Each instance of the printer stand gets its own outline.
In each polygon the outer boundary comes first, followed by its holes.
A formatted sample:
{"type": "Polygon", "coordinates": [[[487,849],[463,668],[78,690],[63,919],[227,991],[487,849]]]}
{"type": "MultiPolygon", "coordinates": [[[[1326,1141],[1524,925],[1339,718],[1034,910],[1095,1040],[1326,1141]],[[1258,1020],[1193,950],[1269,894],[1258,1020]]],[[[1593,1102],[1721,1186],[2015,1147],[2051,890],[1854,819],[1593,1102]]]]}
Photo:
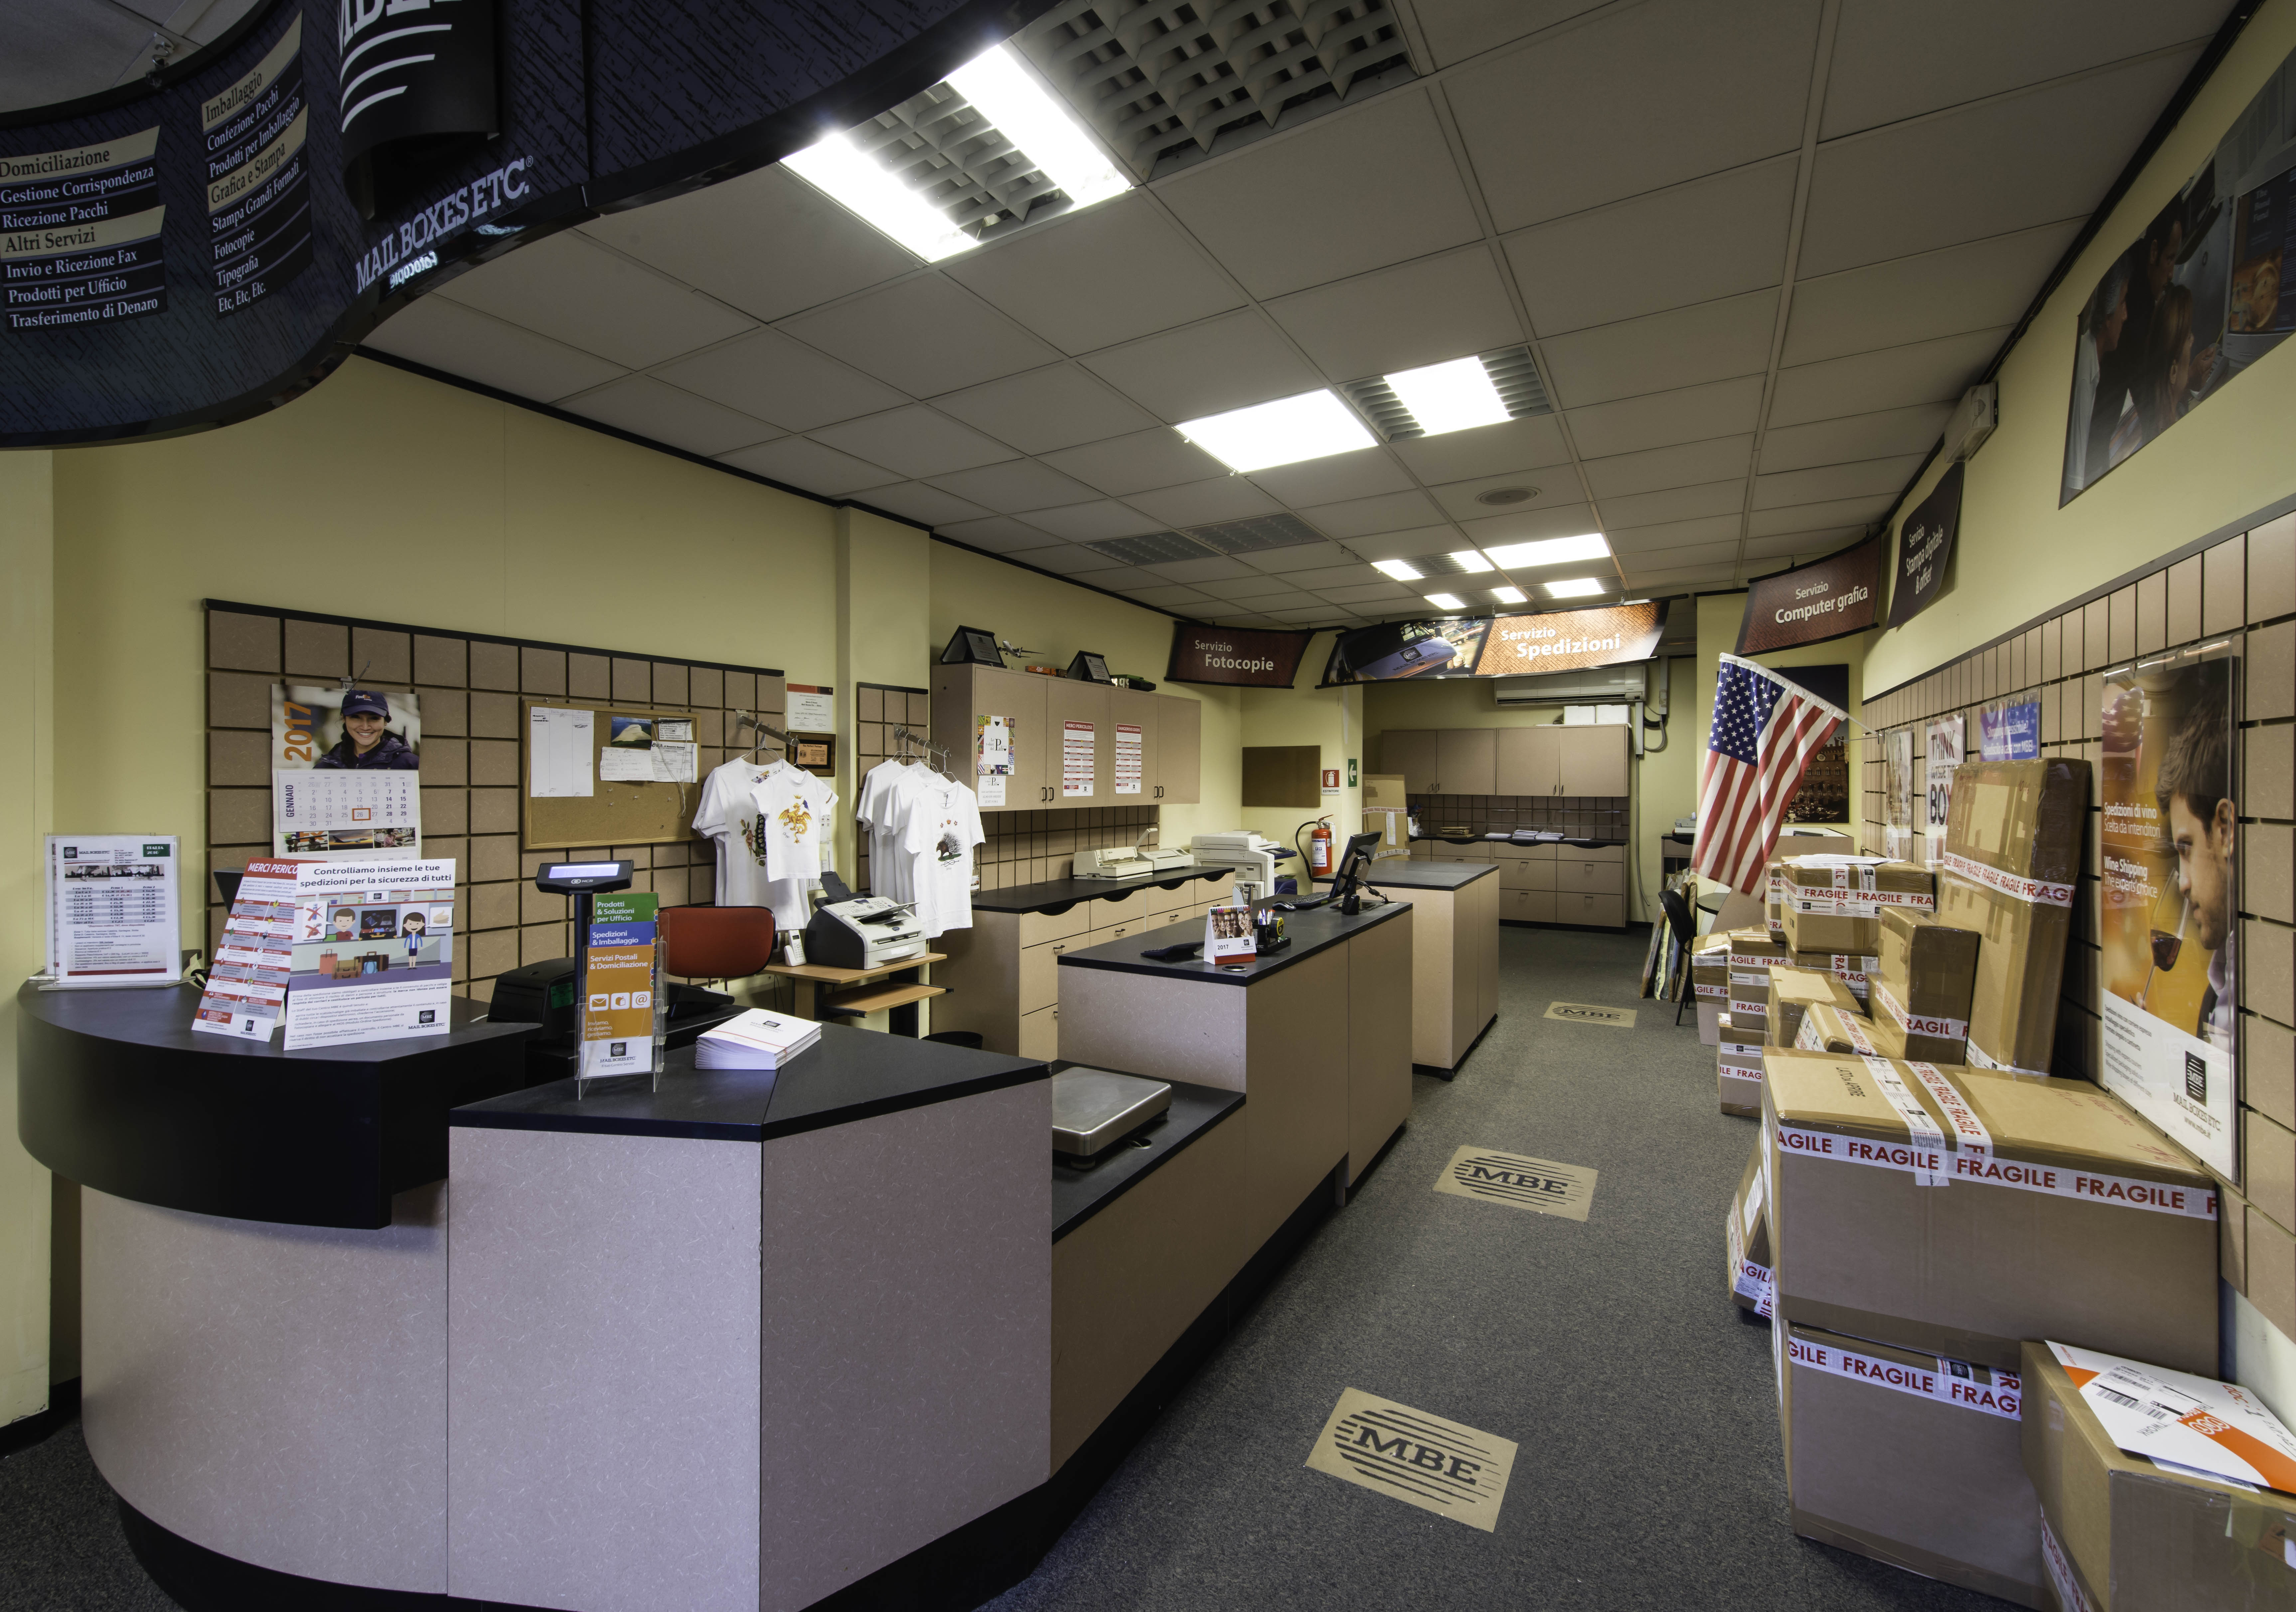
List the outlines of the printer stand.
{"type": "Polygon", "coordinates": [[[880,1010],[888,1011],[888,1027],[891,1033],[914,1038],[920,1033],[916,1003],[946,992],[925,981],[930,964],[946,960],[946,954],[927,952],[872,970],[853,970],[815,964],[769,964],[764,972],[792,980],[796,988],[795,1015],[807,1019],[819,1019],[824,1011],[863,1014],[880,1010]]]}

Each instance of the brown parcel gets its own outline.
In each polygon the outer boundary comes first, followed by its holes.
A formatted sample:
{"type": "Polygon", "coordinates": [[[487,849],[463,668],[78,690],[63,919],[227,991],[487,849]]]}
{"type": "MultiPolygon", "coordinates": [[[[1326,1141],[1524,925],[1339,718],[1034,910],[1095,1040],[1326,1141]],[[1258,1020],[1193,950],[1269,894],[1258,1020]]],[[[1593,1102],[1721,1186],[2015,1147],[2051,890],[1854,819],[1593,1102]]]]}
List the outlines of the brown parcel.
{"type": "Polygon", "coordinates": [[[1795,1043],[1796,1050],[1839,1054],[1857,1054],[1890,1057],[1898,1055],[1887,1049],[1888,1044],[1901,1046],[1901,1040],[1887,1040],[1888,1025],[1841,1011],[1833,1005],[1815,1004],[1805,1013],[1795,1043]]]}
{"type": "Polygon", "coordinates": [[[2044,1603],[2039,1510],[2021,1459],[2016,1377],[1921,1352],[1855,1339],[1795,1324],[1786,1337],[1780,1398],[1792,1528],[1798,1534],[2030,1608],[2044,1603]]]}
{"type": "Polygon", "coordinates": [[[1711,933],[1696,937],[1692,945],[1691,964],[1694,996],[1701,1002],[1726,1002],[1728,995],[1731,937],[1727,933],[1711,933]]]}
{"type": "Polygon", "coordinates": [[[1800,968],[1778,967],[1772,969],[1765,1044],[1780,1048],[1794,1046],[1807,1011],[1814,1005],[1830,1005],[1845,1013],[1857,1014],[1857,1002],[1847,986],[1830,974],[1800,968]]]}
{"type": "Polygon", "coordinates": [[[1726,1282],[1732,1297],[1740,1307],[1766,1315],[1770,1312],[1770,1253],[1760,1145],[1756,1142],[1726,1219],[1726,1282]]]}
{"type": "Polygon", "coordinates": [[[1859,1012],[1872,1011],[1868,1000],[1871,977],[1878,969],[1878,956],[1808,952],[1791,953],[1789,960],[1793,966],[1829,973],[1847,986],[1857,1001],[1859,1012]]]}
{"type": "Polygon", "coordinates": [[[2088,1606],[2054,1593],[2050,1604],[2063,1612],[2191,1612],[2237,1607],[2246,1612],[2296,1612],[2296,1574],[2286,1566],[2290,1540],[2296,1537],[2296,1498],[2267,1490],[2249,1490],[2167,1470],[2119,1450],[2044,1342],[2027,1341],[2021,1371],[2028,1405],[2022,1426],[2022,1461],[2077,1595],[2086,1595],[2088,1606]]]}
{"type": "Polygon", "coordinates": [[[2212,1374],[2218,1352],[2217,1193],[2202,1167],[2148,1128],[2121,1101],[2084,1081],[2013,1076],[1801,1051],[1770,1051],[1765,1060],[1764,1116],[1779,1313],[1790,1321],[2014,1371],[2022,1338],[2054,1337],[2177,1370],[2212,1374]],[[1947,1141],[1917,1140],[1876,1076],[1893,1076],[1947,1141]],[[1942,1184],[1919,1185],[1914,1166],[1934,1170],[1942,1184]]]}
{"type": "Polygon", "coordinates": [[[2087,762],[2052,760],[1966,764],[1955,773],[1937,908],[1939,922],[1980,933],[1982,940],[1971,1009],[1969,1063],[2044,1071],[2050,1067],[2071,901],[2076,892],[2089,787],[2087,762]]]}
{"type": "Polygon", "coordinates": [[[1718,1094],[1721,1112],[1740,1117],[1760,1117],[1764,1046],[1759,1033],[1739,1029],[1734,1015],[1724,1014],[1718,1020],[1718,1094]]]}
{"type": "Polygon", "coordinates": [[[1783,932],[1779,937],[1792,951],[1871,955],[1879,953],[1879,913],[1893,906],[1909,906],[1927,911],[1934,906],[1935,880],[1928,869],[1906,862],[1849,863],[1841,858],[1810,856],[1784,863],[1783,932]]]}
{"type": "Polygon", "coordinates": [[[1889,1055],[1937,1063],[1962,1064],[1980,938],[1975,933],[1947,925],[1929,913],[1893,909],[1882,914],[1880,965],[1873,995],[1872,1014],[1876,1020],[1889,1020],[1898,1033],[1903,1050],[1889,1055]]]}
{"type": "Polygon", "coordinates": [[[1792,963],[1792,955],[1784,945],[1751,929],[1729,931],[1730,945],[1728,1011],[1736,1021],[1739,1029],[1759,1037],[1766,1029],[1767,990],[1771,966],[1792,963]]]}

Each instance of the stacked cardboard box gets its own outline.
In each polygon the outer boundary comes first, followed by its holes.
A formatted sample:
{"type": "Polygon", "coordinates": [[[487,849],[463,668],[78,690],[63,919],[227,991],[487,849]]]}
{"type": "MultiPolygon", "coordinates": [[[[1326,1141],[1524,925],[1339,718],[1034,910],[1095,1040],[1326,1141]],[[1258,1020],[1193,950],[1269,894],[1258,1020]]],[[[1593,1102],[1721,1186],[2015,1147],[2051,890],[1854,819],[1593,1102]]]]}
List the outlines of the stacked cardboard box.
{"type": "Polygon", "coordinates": [[[1878,970],[1878,956],[1807,952],[1791,953],[1792,966],[1829,973],[1847,986],[1858,1004],[1857,1011],[1870,1015],[1874,1011],[1870,1002],[1871,979],[1878,970]]]}
{"type": "Polygon", "coordinates": [[[1940,859],[1937,915],[1941,923],[1978,933],[1982,942],[1970,1011],[1967,1060],[1981,1068],[2043,1071],[2050,1067],[2066,940],[2079,873],[2089,787],[2086,761],[2050,760],[1966,764],[1955,773],[1945,849],[1940,859]]]}
{"type": "Polygon", "coordinates": [[[1761,1086],[1763,1083],[1765,1043],[1762,1030],[1739,1028],[1737,1013],[1721,1015],[1718,1028],[1718,1095],[1722,1114],[1759,1118],[1762,1111],[1761,1086]]]}
{"type": "Polygon", "coordinates": [[[1813,1006],[1828,1006],[1845,1015],[1857,1016],[1857,1002],[1846,986],[1827,972],[1789,966],[1773,966],[1767,1005],[1766,1045],[1775,1048],[1794,1047],[1807,1011],[1813,1006]]]}
{"type": "Polygon", "coordinates": [[[1772,1313],[1773,1282],[1760,1147],[1759,1141],[1751,1155],[1726,1223],[1726,1283],[1733,1300],[1742,1308],[1766,1317],[1772,1313]]]}
{"type": "Polygon", "coordinates": [[[1911,863],[1871,857],[1822,855],[1791,858],[1781,863],[1783,904],[1781,939],[1793,951],[1873,955],[1879,952],[1880,913],[1896,906],[1930,912],[1935,905],[1935,880],[1928,869],[1911,863]]]}
{"type": "Polygon", "coordinates": [[[1774,966],[1792,963],[1792,953],[1783,944],[1757,930],[1746,929],[1730,931],[1729,993],[1727,1010],[1742,1032],[1760,1035],[1767,1028],[1769,970],[1774,966]]]}
{"type": "Polygon", "coordinates": [[[1952,928],[1928,912],[1892,909],[1882,915],[1880,964],[1872,994],[1872,1017],[1890,1026],[1896,1048],[1888,1056],[1944,1064],[1963,1064],[1980,938],[1974,931],[1952,928]]]}
{"type": "Polygon", "coordinates": [[[1730,936],[1726,932],[1715,932],[1696,937],[1692,948],[1691,961],[1693,994],[1697,1005],[1701,1041],[1706,1044],[1718,1044],[1718,1019],[1726,1011],[1729,980],[1730,936]]]}
{"type": "Polygon", "coordinates": [[[1825,1004],[1815,1004],[1806,1012],[1793,1045],[1799,1050],[1841,1054],[1887,1056],[1878,1037],[1884,1033],[1884,1026],[1859,1016],[1841,1012],[1838,1008],[1825,1004]]]}

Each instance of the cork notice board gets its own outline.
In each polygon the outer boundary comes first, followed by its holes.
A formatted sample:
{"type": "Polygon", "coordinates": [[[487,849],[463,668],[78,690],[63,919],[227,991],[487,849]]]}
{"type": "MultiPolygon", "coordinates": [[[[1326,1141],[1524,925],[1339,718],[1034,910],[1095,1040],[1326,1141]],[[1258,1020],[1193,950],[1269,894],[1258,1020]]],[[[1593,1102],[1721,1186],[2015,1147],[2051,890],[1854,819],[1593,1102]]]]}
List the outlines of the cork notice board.
{"type": "Polygon", "coordinates": [[[521,840],[526,848],[632,846],[681,841],[693,838],[690,824],[699,798],[700,782],[611,781],[599,775],[597,753],[604,749],[615,716],[693,722],[692,710],[625,705],[597,705],[562,699],[522,699],[521,747],[521,840]],[[532,779],[531,712],[537,707],[590,710],[593,714],[593,796],[534,798],[529,791],[532,779]]]}

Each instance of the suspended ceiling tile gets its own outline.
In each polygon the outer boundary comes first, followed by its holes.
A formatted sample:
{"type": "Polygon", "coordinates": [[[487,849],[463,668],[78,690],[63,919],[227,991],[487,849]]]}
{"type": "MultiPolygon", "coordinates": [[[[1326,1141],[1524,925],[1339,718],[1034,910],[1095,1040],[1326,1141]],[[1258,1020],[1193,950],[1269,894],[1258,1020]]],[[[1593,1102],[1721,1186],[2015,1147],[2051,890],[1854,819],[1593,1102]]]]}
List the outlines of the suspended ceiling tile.
{"type": "Polygon", "coordinates": [[[1059,536],[1077,542],[1096,541],[1144,534],[1160,529],[1160,524],[1123,504],[1111,500],[1100,499],[1062,506],[1031,510],[1029,522],[1059,536]]]}
{"type": "Polygon", "coordinates": [[[1002,513],[1019,514],[1034,510],[1077,503],[1089,500],[1092,489],[1034,460],[1017,459],[931,477],[932,485],[1002,513]]]}
{"type": "MultiPolygon", "coordinates": [[[[1145,568],[1171,581],[1201,587],[1210,584],[1247,584],[1256,591],[1265,591],[1265,577],[1250,568],[1223,555],[1160,563],[1145,568]]],[[[1206,588],[1219,597],[1235,596],[1206,588]]]]}
{"type": "Polygon", "coordinates": [[[1786,158],[1720,174],[1515,233],[1504,240],[1507,257],[1535,327],[1543,337],[1775,286],[1782,281],[1798,163],[1786,158]]]}
{"type": "Polygon", "coordinates": [[[1426,554],[1446,554],[1464,550],[1472,546],[1464,533],[1450,523],[1406,530],[1382,533],[1349,540],[1347,548],[1364,560],[1407,559],[1426,554]]]}
{"type": "Polygon", "coordinates": [[[1374,447],[1254,472],[1250,479],[1293,509],[1410,489],[1412,479],[1382,448],[1374,447]]]}
{"type": "Polygon", "coordinates": [[[1769,429],[1928,402],[1956,399],[1980,376],[2013,327],[2001,327],[1781,370],[1769,413],[1769,429]]]}
{"type": "Polygon", "coordinates": [[[910,482],[869,489],[867,503],[890,513],[922,522],[930,527],[987,516],[992,511],[921,482],[910,482]]]}
{"type": "Polygon", "coordinates": [[[1890,457],[1757,476],[1753,508],[1762,510],[1868,495],[1894,495],[1902,489],[1920,467],[1923,454],[1907,454],[1890,457]]]}
{"type": "Polygon", "coordinates": [[[1093,580],[1088,574],[1120,569],[1120,562],[1075,543],[1063,543],[1029,552],[1029,563],[1038,568],[1061,573],[1082,576],[1087,581],[1093,580]]]}
{"type": "Polygon", "coordinates": [[[619,365],[441,297],[418,298],[363,339],[363,345],[527,398],[548,402],[605,383],[623,372],[619,365]]]}
{"type": "Polygon", "coordinates": [[[1429,489],[1445,512],[1457,519],[1486,518],[1521,509],[1583,502],[1585,495],[1578,476],[1567,467],[1556,467],[1554,472],[1531,479],[1520,474],[1496,476],[1446,485],[1429,489]],[[1481,495],[1494,492],[1527,493],[1532,495],[1494,504],[1479,502],[1481,495]]]}
{"type": "Polygon", "coordinates": [[[1859,352],[2014,324],[2081,226],[2075,219],[1797,283],[1781,363],[1794,366],[1859,352]]]}
{"type": "Polygon", "coordinates": [[[1302,607],[1279,608],[1265,612],[1287,625],[1319,626],[1353,624],[1356,616],[1343,607],[1316,601],[1302,607]]]}
{"type": "MultiPolygon", "coordinates": [[[[650,378],[633,374],[563,401],[558,405],[576,413],[671,446],[709,456],[783,435],[775,428],[650,378]]],[[[879,476],[880,484],[898,478],[879,476]]]]}
{"type": "Polygon", "coordinates": [[[1658,0],[1629,7],[1466,69],[1449,78],[1446,88],[1471,160],[1498,229],[1511,230],[1792,151],[1800,143],[1821,7],[1812,0],[1747,0],[1724,6],[1705,0],[1658,0]]]}
{"type": "Polygon", "coordinates": [[[1734,512],[1630,527],[1613,526],[1608,534],[1612,548],[1621,554],[1638,553],[1652,549],[1737,540],[1744,522],[1742,513],[1734,512]]]}
{"type": "Polygon", "coordinates": [[[1603,457],[1750,431],[1759,423],[1764,377],[1758,373],[1726,380],[1642,396],[1569,411],[1567,417],[1574,441],[1582,457],[1603,457]]]}
{"type": "Polygon", "coordinates": [[[1317,389],[1324,382],[1257,311],[1245,309],[1095,354],[1082,362],[1162,421],[1175,423],[1317,389]]]}
{"type": "Polygon", "coordinates": [[[644,368],[750,328],[752,320],[661,274],[622,258],[577,231],[564,231],[447,282],[436,293],[632,368],[644,368]]]}
{"type": "Polygon", "coordinates": [[[1290,625],[1270,618],[1252,613],[1234,614],[1216,617],[1214,625],[1234,628],[1268,630],[1286,629],[1290,625]]]}
{"type": "Polygon", "coordinates": [[[1436,436],[1405,439],[1390,445],[1392,453],[1425,482],[1438,484],[1568,465],[1570,460],[1556,417],[1551,415],[1527,418],[1436,436]]]}
{"type": "Polygon", "coordinates": [[[1844,0],[1837,29],[1820,137],[1833,138],[2182,43],[2203,43],[2226,18],[2226,0],[2062,0],[2047,4],[2000,4],[1997,0],[1926,0],[1917,7],[1883,0],[1844,0]]]}
{"type": "Polygon", "coordinates": [[[947,261],[944,272],[1068,354],[1083,353],[1195,321],[1241,306],[1243,299],[1230,282],[1168,221],[1144,192],[1136,191],[1025,230],[1003,241],[947,261]]]}
{"type": "Polygon", "coordinates": [[[1045,462],[1106,494],[1116,496],[1229,475],[1226,466],[1167,428],[1160,427],[1123,437],[1045,454],[1045,462]]]}
{"type": "Polygon", "coordinates": [[[1398,265],[1299,293],[1268,304],[1267,309],[1327,375],[1337,380],[1351,380],[1447,361],[1521,342],[1526,337],[1488,247],[1479,241],[1468,248],[1398,265]]]}
{"type": "Polygon", "coordinates": [[[1217,603],[1211,597],[1191,587],[1169,584],[1144,589],[1128,590],[1128,596],[1141,603],[1167,610],[1177,610],[1217,603]]]}
{"type": "Polygon", "coordinates": [[[789,437],[720,455],[725,462],[823,496],[832,497],[886,486],[889,471],[801,437],[789,437]]]}
{"type": "Polygon", "coordinates": [[[1636,591],[1656,593],[1663,590],[1729,585],[1735,580],[1735,566],[1702,566],[1635,574],[1634,586],[1636,591]]]}
{"type": "Polygon", "coordinates": [[[1600,7],[1603,0],[1416,0],[1413,7],[1436,66],[1446,67],[1600,7]]]}
{"type": "Polygon", "coordinates": [[[1751,468],[1753,437],[1749,433],[1667,446],[1588,461],[1585,466],[1589,485],[1598,501],[1606,506],[1611,499],[1742,477],[1751,468]]]}
{"type": "Polygon", "coordinates": [[[1155,426],[1154,419],[1092,376],[1068,364],[1059,364],[934,398],[934,406],[1029,454],[1039,454],[1111,438],[1155,426]]]}
{"type": "MultiPolygon", "coordinates": [[[[1292,595],[1297,590],[1271,587],[1272,579],[1263,575],[1251,572],[1249,568],[1237,567],[1244,575],[1232,578],[1210,578],[1192,581],[1191,585],[1215,598],[1234,601],[1244,601],[1292,595]]],[[[1206,563],[1191,561],[1183,564],[1196,565],[1206,563]]]]}
{"type": "Polygon", "coordinates": [[[1636,551],[1620,556],[1620,562],[1628,576],[1640,577],[1652,571],[1669,571],[1688,567],[1727,567],[1736,561],[1740,544],[1734,539],[1728,541],[1636,551]]]}
{"type": "Polygon", "coordinates": [[[1239,150],[1233,156],[1188,168],[1153,187],[1176,217],[1255,297],[1269,298],[1477,240],[1481,230],[1425,92],[1413,86],[1367,100],[1239,150]]]}
{"type": "Polygon", "coordinates": [[[1358,558],[1353,552],[1335,542],[1250,552],[1235,557],[1256,569],[1286,577],[1299,571],[1353,562],[1358,558]]]}
{"type": "Polygon", "coordinates": [[[1864,536],[1866,528],[1859,525],[1748,539],[1743,547],[1744,558],[1749,561],[1818,557],[1852,544],[1864,536]]]}
{"type": "Polygon", "coordinates": [[[660,367],[656,375],[670,383],[795,432],[896,407],[907,400],[903,393],[852,369],[775,330],[762,329],[660,367]]]}
{"type": "Polygon", "coordinates": [[[1325,594],[1333,588],[1365,585],[1390,580],[1366,563],[1353,561],[1342,565],[1314,567],[1286,573],[1286,580],[1296,585],[1325,594]]]}
{"type": "Polygon", "coordinates": [[[1225,477],[1131,495],[1126,499],[1131,505],[1174,528],[1185,528],[1279,511],[1280,506],[1266,494],[1242,477],[1225,477]]]}
{"type": "Polygon", "coordinates": [[[1600,501],[1605,527],[1635,527],[1704,517],[1733,515],[1743,509],[1747,481],[1742,478],[1600,501]]]}
{"type": "Polygon", "coordinates": [[[1397,583],[1382,580],[1378,582],[1317,588],[1322,596],[1333,602],[1356,607],[1377,603],[1400,603],[1422,597],[1410,588],[1397,583]]]}
{"type": "MultiPolygon", "coordinates": [[[[996,553],[1026,553],[1068,546],[1048,535],[1013,517],[999,515],[979,520],[944,525],[936,529],[941,535],[965,544],[996,553]]],[[[1095,585],[1109,586],[1130,585],[1095,578],[1095,585]]]]}
{"type": "Polygon", "coordinates": [[[588,221],[580,230],[762,321],[776,320],[914,270],[921,260],[784,168],[777,166],[740,176],[699,191],[588,221]]]}
{"type": "Polygon", "coordinates": [[[1862,527],[1888,514],[1898,500],[1896,492],[1886,495],[1832,500],[1816,503],[1755,510],[1747,519],[1747,536],[1752,537],[1829,529],[1847,526],[1862,527]]]}
{"type": "Polygon", "coordinates": [[[1459,524],[1472,546],[1483,548],[1558,536],[1597,533],[1601,528],[1593,510],[1584,503],[1530,509],[1463,521],[1459,524]]]}
{"type": "Polygon", "coordinates": [[[1300,511],[1302,517],[1332,536],[1349,539],[1386,531],[1411,529],[1441,520],[1443,511],[1423,492],[1412,490],[1312,507],[1300,511]]]}
{"type": "Polygon", "coordinates": [[[1765,435],[1759,468],[1765,472],[1777,472],[1910,454],[1924,454],[1937,443],[1955,405],[1936,403],[1787,427],[1774,427],[1765,435]]]}
{"type": "Polygon", "coordinates": [[[1820,148],[1814,170],[1798,273],[1812,276],[2069,218],[2084,218],[2093,210],[2182,80],[2199,53],[2182,50],[2088,77],[1863,135],[1820,148]]]}
{"type": "Polygon", "coordinates": [[[826,427],[811,433],[815,438],[840,450],[882,463],[908,478],[932,477],[1016,457],[1012,449],[952,420],[924,405],[915,404],[826,427]]]}
{"type": "Polygon", "coordinates": [[[1764,291],[1557,336],[1543,345],[1561,404],[1572,408],[1763,372],[1767,368],[1776,312],[1777,292],[1764,291]]]}
{"type": "Polygon", "coordinates": [[[939,275],[925,274],[781,321],[778,328],[915,397],[934,396],[1047,364],[1060,356],[1055,350],[967,291],[939,275]]]}

